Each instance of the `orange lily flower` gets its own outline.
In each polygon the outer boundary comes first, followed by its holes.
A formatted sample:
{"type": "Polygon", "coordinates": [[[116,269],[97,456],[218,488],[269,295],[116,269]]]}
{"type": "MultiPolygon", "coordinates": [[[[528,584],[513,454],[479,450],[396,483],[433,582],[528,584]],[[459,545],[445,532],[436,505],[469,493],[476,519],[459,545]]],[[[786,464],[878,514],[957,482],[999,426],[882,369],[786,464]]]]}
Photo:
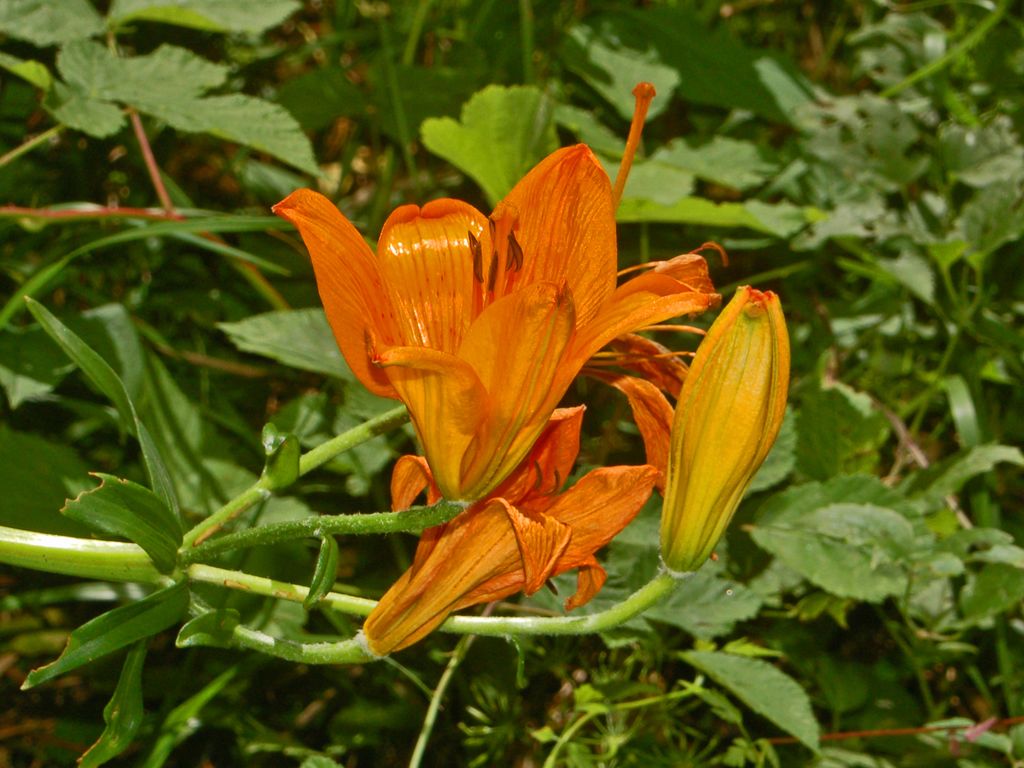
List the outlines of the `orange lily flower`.
{"type": "MultiPolygon", "coordinates": [[[[578,452],[583,407],[556,410],[528,456],[488,499],[477,502],[451,521],[423,532],[411,568],[391,587],[365,622],[364,631],[369,649],[382,656],[411,645],[440,625],[451,612],[476,604],[493,601],[523,591],[532,595],[551,577],[578,567],[577,592],[564,603],[568,611],[589,601],[601,589],[607,576],[593,555],[629,523],[649,497],[659,472],[649,465],[608,467],[591,471],[568,490],[558,493],[564,480],[570,473],[578,452]]],[[[441,494],[423,457],[404,456],[395,467],[392,479],[393,508],[405,509],[426,489],[429,503],[436,501],[441,494]]]]}
{"type": "MultiPolygon", "coordinates": [[[[405,401],[436,484],[446,499],[474,501],[485,497],[524,459],[568,387],[588,359],[617,337],[675,316],[699,313],[718,303],[703,258],[691,254],[664,262],[616,287],[617,256],[614,213],[617,199],[606,173],[588,147],[579,145],[555,151],[529,172],[488,217],[466,203],[449,199],[397,208],[384,223],[375,255],[352,225],[325,196],[310,190],[297,190],[273,208],[276,213],[296,225],[311,255],[319,292],[339,346],[355,376],[375,394],[405,401]]],[[[630,133],[625,167],[639,137],[638,128],[630,133]]],[[[649,102],[653,88],[639,94],[649,102]]]]}

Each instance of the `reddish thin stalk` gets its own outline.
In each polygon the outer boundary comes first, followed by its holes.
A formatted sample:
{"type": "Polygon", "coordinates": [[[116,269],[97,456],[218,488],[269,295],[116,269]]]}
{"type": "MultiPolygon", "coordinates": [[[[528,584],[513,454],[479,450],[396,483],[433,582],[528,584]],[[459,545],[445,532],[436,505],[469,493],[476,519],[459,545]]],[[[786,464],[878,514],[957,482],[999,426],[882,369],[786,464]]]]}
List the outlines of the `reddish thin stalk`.
{"type": "Polygon", "coordinates": [[[136,110],[130,108],[129,113],[134,132],[139,143],[151,181],[162,206],[169,216],[181,218],[175,211],[173,203],[162,180],[162,176],[146,134],[140,116],[136,110]]]}
{"type": "Polygon", "coordinates": [[[114,218],[133,218],[164,221],[169,220],[181,220],[181,216],[177,214],[170,214],[162,210],[147,208],[119,207],[92,207],[85,209],[63,209],[55,210],[47,208],[35,208],[12,205],[0,206],[0,217],[25,218],[56,220],[80,220],[114,218]]]}
{"type": "Polygon", "coordinates": [[[654,86],[647,82],[641,82],[634,88],[633,93],[635,97],[635,108],[624,152],[616,178],[613,193],[613,200],[616,208],[621,199],[633,160],[641,138],[643,126],[650,104],[656,94],[654,86]]]}
{"type": "MultiPolygon", "coordinates": [[[[820,741],[837,741],[861,738],[871,738],[916,735],[935,732],[948,732],[965,731],[977,727],[977,722],[958,725],[942,725],[851,731],[830,733],[821,735],[820,741]]],[[[1017,716],[999,720],[991,724],[987,730],[1024,723],[1024,716],[1017,716]]],[[[796,737],[768,737],[768,742],[774,745],[793,744],[799,743],[796,737]]]]}

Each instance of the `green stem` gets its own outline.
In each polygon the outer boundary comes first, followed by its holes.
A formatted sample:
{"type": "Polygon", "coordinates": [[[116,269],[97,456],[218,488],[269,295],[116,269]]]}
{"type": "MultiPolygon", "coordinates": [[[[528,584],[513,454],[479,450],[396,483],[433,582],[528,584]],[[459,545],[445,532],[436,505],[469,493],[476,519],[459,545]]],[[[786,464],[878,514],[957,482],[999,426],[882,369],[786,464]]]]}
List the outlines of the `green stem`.
{"type": "Polygon", "coordinates": [[[162,583],[165,578],[155,568],[144,550],[133,544],[67,537],[22,530],[0,526],[0,563],[65,575],[104,580],[162,583]]]}
{"type": "Polygon", "coordinates": [[[465,505],[442,501],[432,506],[414,507],[399,513],[385,512],[315,517],[260,526],[225,535],[213,540],[204,542],[182,553],[184,564],[202,561],[224,551],[264,545],[302,538],[319,538],[326,535],[349,534],[362,535],[401,532],[419,532],[426,528],[446,522],[465,509],[465,505]]]}
{"type": "Polygon", "coordinates": [[[17,146],[0,157],[0,168],[15,160],[60,133],[64,126],[62,125],[56,125],[17,146]]]}
{"type": "MultiPolygon", "coordinates": [[[[300,457],[299,466],[299,476],[304,475],[321,466],[336,456],[379,435],[392,430],[406,421],[408,417],[404,405],[384,413],[323,443],[300,457]]],[[[228,502],[184,535],[182,549],[186,551],[201,542],[219,528],[254,504],[270,496],[269,479],[262,477],[246,490],[228,502]]]]}
{"type": "Polygon", "coordinates": [[[533,83],[535,79],[533,65],[534,37],[534,15],[531,0],[520,0],[519,4],[520,28],[520,40],[522,57],[523,79],[524,83],[533,83]]]}
{"type": "Polygon", "coordinates": [[[432,0],[419,0],[412,20],[401,59],[401,63],[406,66],[411,66],[415,60],[416,51],[426,18],[428,12],[432,4],[432,0]]]}
{"type": "Polygon", "coordinates": [[[963,55],[972,48],[980,43],[988,33],[1002,18],[1005,14],[1009,0],[1001,0],[995,9],[967,35],[943,55],[915,71],[899,82],[883,90],[879,95],[883,98],[889,98],[922,80],[932,76],[963,55]]]}
{"type": "Polygon", "coordinates": [[[354,638],[340,642],[320,643],[302,643],[274,637],[263,632],[240,625],[233,629],[233,640],[238,647],[249,649],[294,662],[310,664],[351,664],[375,661],[378,658],[370,654],[361,640],[354,638]]]}

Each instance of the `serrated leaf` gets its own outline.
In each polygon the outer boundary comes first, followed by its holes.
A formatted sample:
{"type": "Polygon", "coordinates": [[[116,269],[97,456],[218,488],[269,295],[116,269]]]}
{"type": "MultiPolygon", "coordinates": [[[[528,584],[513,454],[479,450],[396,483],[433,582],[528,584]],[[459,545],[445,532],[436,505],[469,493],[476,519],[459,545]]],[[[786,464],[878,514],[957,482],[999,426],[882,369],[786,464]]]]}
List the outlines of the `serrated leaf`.
{"type": "Polygon", "coordinates": [[[238,94],[205,96],[206,91],[224,84],[228,68],[206,60],[185,49],[165,44],[146,55],[121,58],[95,41],[81,40],[64,46],[57,58],[57,67],[65,81],[47,105],[58,119],[93,136],[109,135],[123,123],[123,117],[114,125],[114,109],[120,118],[119,104],[125,104],[164,121],[178,130],[207,133],[266,152],[304,171],[316,174],[318,170],[309,141],[296,121],[281,107],[258,98],[238,94]]]}
{"type": "Polygon", "coordinates": [[[767,662],[757,659],[707,651],[693,651],[682,654],[684,659],[726,689],[755,712],[764,717],[797,739],[811,750],[818,751],[820,728],[814,717],[809,698],[804,690],[789,676],[767,662]]]}
{"type": "Polygon", "coordinates": [[[111,610],[91,620],[72,632],[65,650],[58,659],[29,673],[22,689],[30,688],[59,676],[137,641],[160,632],[177,622],[187,609],[189,601],[189,592],[186,584],[178,583],[150,595],[143,599],[111,610]]]}
{"type": "Polygon", "coordinates": [[[709,639],[731,632],[737,622],[753,618],[759,611],[762,604],[760,596],[741,584],[717,577],[710,568],[702,568],[683,582],[669,598],[657,604],[643,614],[644,618],[663,622],[683,629],[698,638],[709,639]]]}
{"type": "Polygon", "coordinates": [[[322,309],[303,309],[272,312],[252,316],[234,323],[218,323],[219,327],[239,349],[276,360],[284,365],[349,380],[354,378],[341,354],[322,309]]]}
{"type": "Polygon", "coordinates": [[[474,94],[463,107],[460,122],[450,118],[432,118],[424,121],[421,127],[422,140],[427,149],[447,160],[478,182],[492,204],[500,200],[531,167],[557,146],[552,117],[553,105],[548,97],[536,88],[529,86],[508,87],[492,85],[474,94]]]}
{"type": "Polygon", "coordinates": [[[249,0],[241,4],[236,0],[114,0],[108,13],[109,23],[120,25],[133,21],[151,21],[215,32],[244,32],[256,34],[278,25],[300,7],[298,0],[249,0]]]}
{"type": "Polygon", "coordinates": [[[746,494],[756,493],[771,487],[783,481],[794,469],[796,462],[796,451],[797,436],[795,418],[795,412],[787,407],[785,417],[775,442],[761,467],[755,475],[746,494]]]}
{"type": "Polygon", "coordinates": [[[99,738],[79,760],[79,768],[96,768],[121,754],[132,742],[141,725],[143,716],[142,673],[146,652],[146,642],[139,641],[129,649],[115,690],[103,713],[106,726],[99,738]]]}
{"type": "Polygon", "coordinates": [[[321,538],[321,544],[313,575],[307,596],[303,601],[303,606],[307,609],[314,607],[333,587],[337,573],[339,554],[339,549],[336,539],[332,536],[326,535],[321,538]]]}
{"type": "Polygon", "coordinates": [[[674,140],[652,153],[648,161],[666,165],[691,174],[704,180],[739,190],[745,190],[764,183],[778,171],[778,164],[768,156],[763,147],[753,143],[725,137],[717,136],[705,144],[693,146],[682,140],[674,140]]]}
{"type": "Polygon", "coordinates": [[[759,523],[752,528],[751,535],[757,544],[783,561],[787,566],[834,595],[878,602],[889,596],[902,593],[906,589],[908,576],[902,563],[913,547],[914,533],[912,525],[899,513],[885,508],[864,504],[831,504],[806,515],[785,522],[759,523]]]}
{"type": "Polygon", "coordinates": [[[878,447],[887,439],[890,427],[883,414],[875,409],[869,397],[838,381],[810,391],[805,394],[797,411],[798,427],[797,461],[799,470],[814,479],[826,479],[839,474],[873,470],[878,460],[878,447]]]}
{"type": "Polygon", "coordinates": [[[692,224],[716,227],[743,227],[782,238],[790,237],[818,217],[819,213],[814,209],[799,206],[784,202],[773,204],[750,201],[743,203],[724,202],[718,203],[703,198],[686,196],[669,205],[639,198],[623,199],[616,213],[617,221],[625,223],[651,222],[692,224]]]}
{"type": "Polygon", "coordinates": [[[46,46],[89,37],[102,33],[105,29],[102,18],[87,0],[5,0],[0,6],[0,31],[18,39],[25,40],[38,46],[46,46]]]}
{"type": "Polygon", "coordinates": [[[52,85],[53,78],[48,68],[40,62],[33,60],[23,60],[0,51],[0,67],[23,79],[44,91],[48,91],[52,85]]]}
{"type": "Polygon", "coordinates": [[[240,615],[238,611],[233,609],[220,609],[201,614],[185,623],[180,630],[174,642],[178,648],[203,646],[226,648],[231,646],[234,628],[240,624],[240,615]]]}
{"type": "Polygon", "coordinates": [[[148,430],[139,418],[122,381],[106,361],[43,306],[27,296],[26,301],[29,310],[47,333],[65,352],[95,386],[112,402],[120,417],[125,428],[139,439],[148,476],[153,489],[174,513],[178,515],[178,503],[169,474],[162,458],[148,430]]]}
{"type": "Polygon", "coordinates": [[[80,131],[96,138],[104,138],[115,134],[124,126],[125,117],[121,108],[114,104],[91,98],[57,80],[47,94],[44,105],[59,123],[80,131]]]}
{"type": "Polygon", "coordinates": [[[176,565],[177,550],[181,543],[183,531],[177,516],[152,491],[138,484],[101,473],[92,473],[101,480],[101,485],[70,500],[61,511],[66,516],[101,532],[126,538],[142,547],[150,557],[157,569],[164,573],[170,573],[176,565]]]}

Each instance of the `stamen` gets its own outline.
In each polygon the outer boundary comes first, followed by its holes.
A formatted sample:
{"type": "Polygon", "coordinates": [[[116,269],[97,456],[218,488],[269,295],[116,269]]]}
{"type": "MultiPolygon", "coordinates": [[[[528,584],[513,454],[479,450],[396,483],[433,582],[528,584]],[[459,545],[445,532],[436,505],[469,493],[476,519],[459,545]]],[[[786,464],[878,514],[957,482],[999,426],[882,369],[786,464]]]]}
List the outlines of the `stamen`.
{"type": "Polygon", "coordinates": [[[643,125],[651,102],[655,95],[655,88],[651,83],[641,82],[634,88],[633,93],[635,97],[635,108],[625,148],[613,190],[613,200],[616,208],[620,202],[634,157],[640,141],[643,125]]]}
{"type": "Polygon", "coordinates": [[[496,223],[492,217],[489,215],[487,219],[489,227],[489,231],[492,243],[493,244],[495,243],[496,235],[496,223]]]}
{"type": "Polygon", "coordinates": [[[468,235],[469,244],[473,258],[473,268],[474,276],[477,282],[483,283],[482,264],[482,247],[480,242],[473,232],[469,230],[468,235]]]}
{"type": "Polygon", "coordinates": [[[689,253],[694,254],[701,254],[705,251],[712,250],[718,254],[722,261],[723,266],[729,266],[729,260],[728,255],[724,248],[717,243],[709,241],[703,244],[689,253]]]}
{"type": "Polygon", "coordinates": [[[707,331],[698,327],[678,324],[657,324],[644,327],[638,330],[653,331],[672,331],[696,334],[702,336],[706,335],[707,331]]]}
{"type": "Polygon", "coordinates": [[[524,255],[523,250],[516,238],[514,232],[509,232],[507,240],[508,246],[505,269],[508,271],[513,269],[517,271],[523,267],[524,255]]]}

